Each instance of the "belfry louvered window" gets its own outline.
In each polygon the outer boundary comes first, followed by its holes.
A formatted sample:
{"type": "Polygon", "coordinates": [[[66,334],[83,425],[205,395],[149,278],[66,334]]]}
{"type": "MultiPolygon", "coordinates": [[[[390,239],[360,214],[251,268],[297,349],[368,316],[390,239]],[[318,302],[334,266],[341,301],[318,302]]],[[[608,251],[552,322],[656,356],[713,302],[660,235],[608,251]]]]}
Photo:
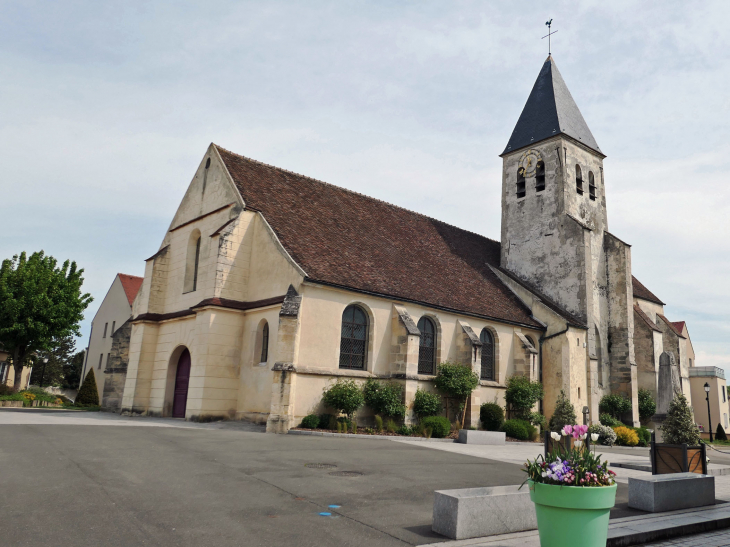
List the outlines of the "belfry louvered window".
{"type": "Polygon", "coordinates": [[[594,176],[593,171],[589,172],[589,196],[591,200],[595,200],[596,198],[596,189],[594,176]]]}
{"type": "Polygon", "coordinates": [[[536,192],[540,192],[545,190],[545,163],[541,160],[537,162],[536,173],[536,182],[535,184],[536,192]]]}
{"type": "Polygon", "coordinates": [[[342,319],[339,367],[345,369],[365,370],[366,356],[368,324],[367,315],[362,309],[352,304],[345,309],[342,319]]]}
{"type": "Polygon", "coordinates": [[[495,367],[495,357],[493,336],[489,330],[485,328],[481,331],[480,340],[482,342],[481,363],[481,379],[485,380],[494,381],[496,380],[495,367]]]}
{"type": "Polygon", "coordinates": [[[419,321],[417,326],[421,334],[419,347],[418,370],[418,374],[427,374],[431,375],[435,373],[436,341],[435,328],[433,322],[426,317],[422,317],[419,321]]]}
{"type": "Polygon", "coordinates": [[[576,165],[575,169],[576,173],[576,190],[578,194],[583,195],[584,191],[583,190],[583,184],[582,171],[579,165],[576,165]]]}
{"type": "Polygon", "coordinates": [[[524,174],[524,170],[521,166],[517,172],[517,177],[516,194],[517,198],[521,198],[525,197],[526,193],[526,183],[524,174]]]}

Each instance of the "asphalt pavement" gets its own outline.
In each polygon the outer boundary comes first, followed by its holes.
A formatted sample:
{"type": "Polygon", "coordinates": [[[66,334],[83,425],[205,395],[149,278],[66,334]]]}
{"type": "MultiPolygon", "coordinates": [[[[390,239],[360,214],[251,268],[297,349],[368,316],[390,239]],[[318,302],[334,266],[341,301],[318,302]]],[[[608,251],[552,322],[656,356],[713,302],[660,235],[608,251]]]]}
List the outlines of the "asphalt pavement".
{"type": "Polygon", "coordinates": [[[387,441],[265,434],[260,427],[239,423],[196,424],[172,419],[123,418],[105,413],[73,413],[36,409],[0,409],[0,544],[4,547],[49,545],[100,546],[294,546],[299,547],[416,545],[446,540],[430,531],[434,490],[522,483],[524,476],[518,465],[387,441]]]}

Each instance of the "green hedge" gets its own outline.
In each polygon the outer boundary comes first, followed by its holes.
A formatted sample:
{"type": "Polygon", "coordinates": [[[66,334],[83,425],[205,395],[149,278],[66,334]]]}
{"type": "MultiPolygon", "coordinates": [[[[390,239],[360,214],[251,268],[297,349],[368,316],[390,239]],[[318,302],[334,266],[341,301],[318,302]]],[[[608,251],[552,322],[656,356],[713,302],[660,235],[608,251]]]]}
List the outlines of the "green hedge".
{"type": "Polygon", "coordinates": [[[509,437],[520,440],[528,440],[535,435],[537,431],[535,427],[531,425],[528,421],[517,419],[512,419],[504,422],[501,429],[509,437]]]}
{"type": "Polygon", "coordinates": [[[432,437],[437,438],[443,438],[448,436],[451,431],[451,423],[446,417],[440,416],[430,416],[422,419],[420,423],[424,428],[430,428],[432,432],[432,437]]]}

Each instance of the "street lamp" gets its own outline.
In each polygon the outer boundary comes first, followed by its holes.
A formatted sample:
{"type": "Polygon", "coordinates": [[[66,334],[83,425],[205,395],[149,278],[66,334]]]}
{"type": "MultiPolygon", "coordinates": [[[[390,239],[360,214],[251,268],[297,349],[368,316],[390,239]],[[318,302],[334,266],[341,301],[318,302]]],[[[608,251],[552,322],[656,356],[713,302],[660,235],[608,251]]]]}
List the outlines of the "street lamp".
{"type": "Polygon", "coordinates": [[[48,361],[48,358],[44,358],[42,359],[43,363],[43,368],[41,374],[40,385],[39,387],[43,388],[43,383],[46,365],[48,361]]]}
{"type": "Polygon", "coordinates": [[[704,389],[706,393],[706,397],[708,413],[709,438],[710,442],[713,442],[713,435],[711,421],[710,408],[709,395],[710,389],[710,385],[706,382],[704,385],[704,389]]]}

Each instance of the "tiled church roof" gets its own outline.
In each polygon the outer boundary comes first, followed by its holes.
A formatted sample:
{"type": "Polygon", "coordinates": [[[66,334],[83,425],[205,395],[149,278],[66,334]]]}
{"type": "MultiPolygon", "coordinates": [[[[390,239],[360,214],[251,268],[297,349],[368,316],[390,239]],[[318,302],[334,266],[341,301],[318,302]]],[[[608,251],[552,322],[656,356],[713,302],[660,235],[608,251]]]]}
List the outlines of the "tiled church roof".
{"type": "Polygon", "coordinates": [[[498,278],[488,265],[500,266],[500,246],[498,242],[425,216],[364,195],[243,157],[218,147],[218,151],[249,209],[261,212],[293,259],[302,267],[310,280],[495,319],[542,328],[531,316],[531,312],[498,278]]]}
{"type": "Polygon", "coordinates": [[[128,300],[130,305],[131,306],[143,282],[143,278],[126,274],[118,273],[119,278],[128,300]]]}
{"type": "Polygon", "coordinates": [[[656,303],[662,305],[666,304],[662,301],[633,276],[632,275],[633,295],[634,297],[639,298],[656,303]]]}

